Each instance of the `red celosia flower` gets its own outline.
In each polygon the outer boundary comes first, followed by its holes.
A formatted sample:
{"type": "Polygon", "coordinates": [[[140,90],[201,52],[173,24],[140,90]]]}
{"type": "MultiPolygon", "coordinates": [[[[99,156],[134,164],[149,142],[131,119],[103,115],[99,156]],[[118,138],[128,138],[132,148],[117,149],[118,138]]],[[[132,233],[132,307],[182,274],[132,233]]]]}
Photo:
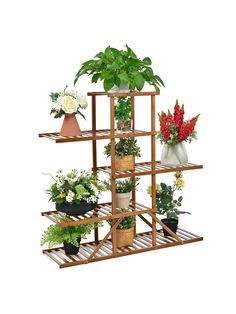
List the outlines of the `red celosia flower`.
{"type": "Polygon", "coordinates": [[[178,99],[176,102],[176,104],[174,108],[174,120],[175,124],[179,129],[180,127],[183,123],[184,117],[184,110],[183,105],[181,109],[178,103],[178,99]]]}

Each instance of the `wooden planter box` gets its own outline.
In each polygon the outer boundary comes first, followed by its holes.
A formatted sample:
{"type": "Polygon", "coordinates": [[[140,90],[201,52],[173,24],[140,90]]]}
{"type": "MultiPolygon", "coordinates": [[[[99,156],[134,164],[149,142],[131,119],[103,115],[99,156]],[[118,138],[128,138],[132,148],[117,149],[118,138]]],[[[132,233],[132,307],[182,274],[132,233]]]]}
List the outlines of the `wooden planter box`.
{"type": "Polygon", "coordinates": [[[116,232],[117,241],[117,245],[118,249],[120,247],[129,246],[133,244],[134,238],[134,227],[133,227],[129,229],[123,229],[125,230],[119,229],[117,229],[116,232]]]}
{"type": "Polygon", "coordinates": [[[134,170],[134,157],[135,156],[130,155],[119,158],[116,155],[115,158],[115,170],[118,171],[123,171],[134,170]]]}

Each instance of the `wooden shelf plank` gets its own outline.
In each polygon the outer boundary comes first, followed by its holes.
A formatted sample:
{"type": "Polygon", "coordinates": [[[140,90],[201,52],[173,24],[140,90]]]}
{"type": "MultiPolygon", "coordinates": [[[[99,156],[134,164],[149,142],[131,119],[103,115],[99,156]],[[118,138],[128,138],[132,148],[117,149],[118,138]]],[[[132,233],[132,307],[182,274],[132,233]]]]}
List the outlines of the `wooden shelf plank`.
{"type": "MultiPolygon", "coordinates": [[[[112,214],[112,206],[110,202],[109,203],[99,204],[97,206],[95,210],[89,211],[90,217],[85,217],[87,216],[86,214],[77,216],[68,216],[68,222],[63,223],[59,224],[59,226],[64,227],[82,224],[103,221],[110,219],[114,219],[122,217],[139,215],[147,213],[151,211],[151,208],[147,208],[149,207],[143,205],[136,202],[136,203],[131,201],[130,206],[126,213],[120,213],[112,214]],[[102,215],[99,214],[102,213],[102,215]]],[[[57,219],[57,216],[62,213],[55,210],[56,211],[50,211],[42,212],[41,215],[51,220],[52,216],[53,218],[55,223],[57,219]]]]}
{"type": "MultiPolygon", "coordinates": [[[[127,171],[116,171],[115,173],[115,177],[118,178],[123,178],[136,176],[149,175],[154,173],[156,174],[172,172],[181,171],[191,170],[202,169],[204,165],[200,165],[189,163],[187,163],[181,166],[175,167],[177,166],[172,166],[162,165],[158,160],[155,165],[155,170],[153,171],[151,162],[147,162],[137,163],[135,165],[135,170],[127,171]]],[[[98,171],[99,170],[103,171],[109,174],[111,173],[110,168],[110,166],[104,166],[102,167],[98,167],[98,171]]]]}
{"type": "Polygon", "coordinates": [[[47,138],[53,140],[57,143],[61,143],[72,142],[81,141],[100,140],[116,138],[136,137],[149,136],[154,134],[153,132],[149,131],[135,130],[124,132],[119,132],[115,131],[114,137],[111,133],[110,129],[104,129],[106,130],[86,131],[82,131],[82,135],[78,136],[61,136],[58,132],[44,133],[40,133],[39,136],[41,138],[47,138]]]}
{"type": "MultiPolygon", "coordinates": [[[[97,246],[95,242],[82,243],[80,246],[80,250],[78,254],[70,256],[63,253],[62,247],[43,250],[43,253],[53,260],[61,268],[63,268],[82,264],[86,264],[89,262],[94,262],[128,255],[133,254],[165,248],[174,246],[181,245],[181,244],[171,237],[165,237],[162,232],[162,230],[158,230],[156,238],[156,243],[154,247],[152,244],[152,231],[139,233],[135,236],[134,244],[130,246],[117,249],[117,253],[113,255],[112,248],[111,239],[109,238],[99,250],[98,250],[93,258],[89,260],[89,257],[92,252],[95,251],[97,246]]],[[[195,235],[185,230],[178,228],[177,235],[183,239],[183,244],[186,244],[201,241],[203,240],[203,237],[195,235]]]]}

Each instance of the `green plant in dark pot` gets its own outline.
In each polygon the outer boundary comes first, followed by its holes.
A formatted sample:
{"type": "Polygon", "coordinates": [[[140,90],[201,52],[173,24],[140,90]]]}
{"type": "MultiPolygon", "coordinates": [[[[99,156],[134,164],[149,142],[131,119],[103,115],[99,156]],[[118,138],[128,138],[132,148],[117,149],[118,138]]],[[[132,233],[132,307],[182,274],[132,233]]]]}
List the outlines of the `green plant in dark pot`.
{"type": "Polygon", "coordinates": [[[103,52],[99,52],[95,57],[95,58],[84,62],[75,76],[74,85],[83,74],[92,75],[92,83],[97,83],[98,80],[103,81],[103,85],[105,92],[110,90],[115,92],[119,91],[126,92],[130,90],[134,91],[136,88],[139,92],[143,89],[145,82],[154,87],[156,91],[159,91],[160,87],[165,85],[158,75],[154,74],[152,67],[151,69],[152,60],[148,57],[141,59],[137,57],[136,53],[126,44],[124,50],[119,50],[115,48],[108,46],[103,52]]]}
{"type": "Polygon", "coordinates": [[[48,243],[49,249],[55,245],[59,245],[63,243],[65,254],[78,254],[81,238],[86,239],[93,229],[102,223],[96,224],[97,223],[87,224],[83,224],[72,226],[64,227],[60,227],[60,223],[69,221],[66,215],[60,215],[56,224],[50,225],[44,232],[41,239],[41,245],[48,243]]]}
{"type": "MultiPolygon", "coordinates": [[[[182,205],[183,196],[180,196],[176,199],[174,199],[174,193],[179,190],[182,190],[185,184],[181,172],[176,172],[174,176],[175,176],[174,184],[171,186],[164,183],[157,184],[156,189],[156,199],[157,213],[161,215],[165,215],[167,217],[161,220],[168,227],[176,234],[178,223],[178,218],[180,214],[186,214],[184,213],[190,214],[189,212],[178,210],[182,205]]],[[[163,231],[165,236],[171,236],[164,228],[163,231]]],[[[151,187],[149,187],[147,192],[151,195],[151,187]]]]}

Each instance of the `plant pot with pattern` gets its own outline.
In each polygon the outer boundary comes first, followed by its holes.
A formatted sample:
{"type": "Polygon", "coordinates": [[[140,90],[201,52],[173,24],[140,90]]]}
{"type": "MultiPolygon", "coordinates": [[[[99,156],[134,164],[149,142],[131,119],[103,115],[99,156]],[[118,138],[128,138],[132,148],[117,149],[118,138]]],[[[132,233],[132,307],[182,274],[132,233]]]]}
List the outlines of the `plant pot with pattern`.
{"type": "MultiPolygon", "coordinates": [[[[189,212],[178,210],[182,205],[183,196],[180,196],[176,199],[174,199],[174,193],[179,190],[182,190],[185,184],[181,172],[176,172],[174,176],[175,177],[173,185],[168,185],[165,183],[161,183],[156,185],[156,200],[157,214],[164,215],[167,217],[161,220],[169,229],[175,233],[177,232],[178,223],[179,219],[178,218],[180,214],[186,214],[184,213],[190,214],[189,212]]],[[[164,236],[172,236],[164,227],[163,230],[164,236]]],[[[150,186],[147,191],[149,195],[152,195],[152,187],[150,186]]]]}
{"type": "Polygon", "coordinates": [[[99,181],[98,177],[95,173],[82,171],[80,173],[74,169],[67,174],[63,174],[61,170],[57,172],[56,176],[50,176],[53,178],[54,182],[49,189],[46,190],[46,193],[50,195],[50,200],[56,204],[56,209],[60,212],[67,213],[65,214],[75,216],[84,214],[89,211],[95,209],[97,201],[101,192],[105,190],[105,186],[99,181]]]}
{"type": "Polygon", "coordinates": [[[66,255],[73,255],[79,252],[80,243],[82,238],[86,239],[93,229],[98,227],[98,225],[101,226],[101,223],[97,224],[93,223],[94,224],[83,224],[72,226],[64,227],[60,227],[60,223],[67,222],[68,218],[63,214],[61,214],[58,219],[56,224],[50,225],[44,232],[41,239],[41,246],[48,242],[48,248],[52,248],[53,246],[63,244],[64,250],[66,255]]]}
{"type": "Polygon", "coordinates": [[[196,123],[198,119],[199,115],[196,116],[189,120],[184,121],[184,105],[180,107],[177,99],[174,109],[174,114],[171,114],[169,110],[167,114],[163,112],[159,115],[160,127],[160,131],[157,132],[157,138],[164,144],[161,156],[161,164],[165,165],[174,166],[182,166],[188,162],[188,157],[187,152],[185,146],[185,142],[191,143],[193,139],[197,139],[195,128],[196,123]]]}
{"type": "Polygon", "coordinates": [[[128,132],[132,130],[132,125],[131,114],[132,110],[131,101],[131,97],[116,97],[115,112],[116,127],[118,132],[128,132]]]}
{"type": "MultiPolygon", "coordinates": [[[[116,230],[116,236],[117,246],[118,248],[126,246],[131,246],[133,243],[135,235],[135,229],[134,227],[136,222],[135,217],[136,216],[126,216],[121,222],[118,226],[116,230]]],[[[117,210],[118,213],[124,213],[129,212],[126,210],[117,210]]],[[[108,220],[108,222],[111,226],[112,224],[112,220],[108,220]]],[[[113,220],[116,221],[116,220],[117,219],[113,220]]]]}
{"type": "MultiPolygon", "coordinates": [[[[139,178],[135,178],[133,177],[123,180],[116,180],[116,208],[122,209],[126,209],[129,208],[131,192],[135,190],[138,184],[139,178]]],[[[107,189],[110,190],[111,190],[111,182],[109,181],[105,181],[104,183],[107,189]]]]}
{"type": "Polygon", "coordinates": [[[103,52],[99,52],[95,57],[95,58],[84,62],[75,77],[74,85],[82,75],[92,75],[92,83],[97,83],[98,80],[104,81],[103,82],[104,91],[112,93],[127,92],[136,90],[140,91],[143,89],[145,82],[154,87],[157,92],[164,84],[161,78],[157,75],[155,75],[153,69],[150,67],[152,63],[151,59],[147,57],[140,59],[128,45],[125,45],[125,50],[121,50],[108,46],[103,52]]]}
{"type": "MultiPolygon", "coordinates": [[[[134,157],[141,157],[140,151],[140,147],[137,144],[137,140],[133,138],[120,138],[118,142],[115,145],[115,170],[118,171],[123,171],[134,170],[135,163],[134,162],[134,157]]],[[[108,157],[111,156],[111,141],[109,144],[105,146],[105,150],[104,152],[108,157]]]]}
{"type": "Polygon", "coordinates": [[[86,109],[88,105],[86,97],[78,92],[73,90],[71,91],[67,91],[67,85],[63,92],[51,92],[50,96],[53,103],[52,105],[51,112],[54,116],[54,118],[61,118],[64,114],[64,120],[61,128],[60,135],[63,136],[81,136],[81,131],[78,122],[76,118],[76,114],[81,115],[85,120],[85,116],[82,114],[81,109],[86,109]]]}

